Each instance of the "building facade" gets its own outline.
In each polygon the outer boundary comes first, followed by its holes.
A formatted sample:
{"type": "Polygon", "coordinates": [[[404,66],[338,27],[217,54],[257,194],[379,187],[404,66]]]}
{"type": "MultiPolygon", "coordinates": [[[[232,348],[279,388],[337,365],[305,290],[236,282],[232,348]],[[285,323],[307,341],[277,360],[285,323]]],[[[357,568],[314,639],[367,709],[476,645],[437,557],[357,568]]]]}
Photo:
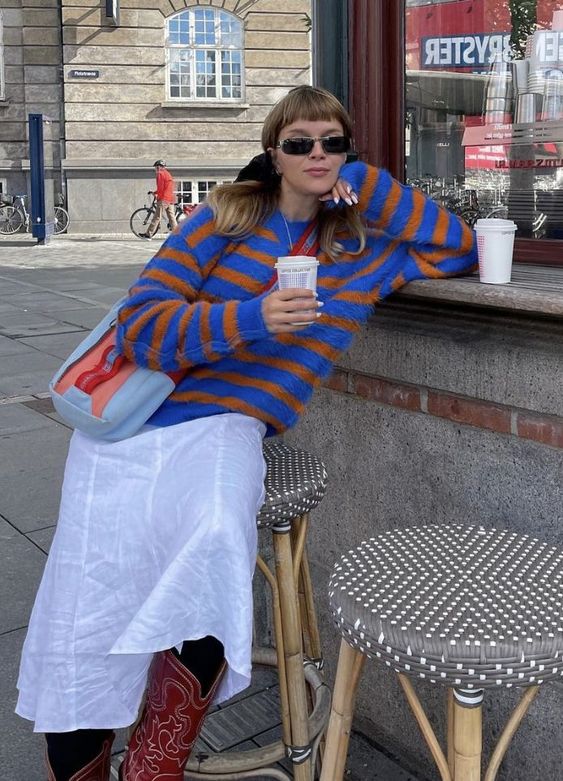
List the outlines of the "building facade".
{"type": "Polygon", "coordinates": [[[293,86],[311,81],[310,0],[288,0],[281,6],[273,0],[119,0],[0,0],[2,47],[2,74],[0,102],[0,185],[5,192],[28,192],[27,116],[39,112],[50,118],[55,180],[66,201],[73,233],[120,233],[129,231],[129,215],[147,200],[147,191],[154,188],[153,162],[163,158],[174,175],[182,202],[198,203],[215,183],[232,180],[247,161],[260,151],[260,127],[271,106],[293,86]]]}

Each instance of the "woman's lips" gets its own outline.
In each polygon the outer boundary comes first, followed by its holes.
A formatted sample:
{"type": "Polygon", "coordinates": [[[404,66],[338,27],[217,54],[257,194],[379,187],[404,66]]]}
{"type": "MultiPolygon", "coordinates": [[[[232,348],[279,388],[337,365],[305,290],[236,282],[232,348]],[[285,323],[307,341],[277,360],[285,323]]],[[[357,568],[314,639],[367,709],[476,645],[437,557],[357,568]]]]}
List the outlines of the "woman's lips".
{"type": "Polygon", "coordinates": [[[311,176],[316,177],[321,177],[326,175],[329,173],[329,169],[319,168],[311,168],[305,170],[305,173],[311,176]]]}

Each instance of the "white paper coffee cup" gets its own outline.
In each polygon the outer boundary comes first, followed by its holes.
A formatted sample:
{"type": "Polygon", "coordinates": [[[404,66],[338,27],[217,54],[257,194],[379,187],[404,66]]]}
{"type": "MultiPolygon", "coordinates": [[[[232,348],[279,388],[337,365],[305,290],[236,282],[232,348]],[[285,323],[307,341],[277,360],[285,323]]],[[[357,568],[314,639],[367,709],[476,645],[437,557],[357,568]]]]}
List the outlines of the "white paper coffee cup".
{"type": "Polygon", "coordinates": [[[305,288],[316,291],[317,271],[319,263],[316,258],[309,256],[296,256],[285,256],[279,257],[275,265],[277,272],[279,289],[296,288],[305,288]]]}
{"type": "MultiPolygon", "coordinates": [[[[318,261],[315,257],[294,255],[279,257],[275,265],[277,272],[279,289],[296,288],[304,288],[316,291],[318,261]]],[[[299,322],[294,325],[309,325],[312,323],[306,322],[299,322]]]]}
{"type": "Polygon", "coordinates": [[[478,219],[474,226],[476,231],[480,282],[488,284],[505,284],[510,282],[511,276],[514,241],[517,226],[513,221],[495,218],[478,219]]]}

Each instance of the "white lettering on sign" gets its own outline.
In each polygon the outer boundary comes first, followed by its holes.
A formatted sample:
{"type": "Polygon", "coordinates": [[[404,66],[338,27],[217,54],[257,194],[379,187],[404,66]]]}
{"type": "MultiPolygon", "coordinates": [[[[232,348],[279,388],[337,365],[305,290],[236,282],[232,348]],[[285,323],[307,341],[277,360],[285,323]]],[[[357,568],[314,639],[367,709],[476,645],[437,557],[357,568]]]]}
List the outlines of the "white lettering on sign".
{"type": "Polygon", "coordinates": [[[511,60],[510,39],[510,33],[494,33],[490,34],[459,36],[427,37],[421,39],[421,68],[454,67],[472,67],[487,66],[500,57],[507,62],[511,60]]]}
{"type": "Polygon", "coordinates": [[[535,47],[535,55],[538,60],[543,63],[555,63],[559,61],[563,61],[563,31],[542,31],[538,30],[534,35],[535,47]]]}
{"type": "Polygon", "coordinates": [[[69,71],[69,76],[73,78],[99,78],[100,74],[100,70],[86,70],[74,69],[69,71]]]}

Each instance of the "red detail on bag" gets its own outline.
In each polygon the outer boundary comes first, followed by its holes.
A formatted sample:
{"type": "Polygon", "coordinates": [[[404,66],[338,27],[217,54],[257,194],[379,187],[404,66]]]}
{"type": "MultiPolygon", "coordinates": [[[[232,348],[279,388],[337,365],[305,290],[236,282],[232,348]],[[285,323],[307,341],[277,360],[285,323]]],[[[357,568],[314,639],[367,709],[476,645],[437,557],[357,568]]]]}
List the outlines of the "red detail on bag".
{"type": "Polygon", "coordinates": [[[182,378],[187,374],[186,370],[176,370],[178,371],[174,371],[166,372],[166,373],[171,379],[175,384],[178,384],[182,378]]]}
{"type": "Polygon", "coordinates": [[[102,383],[107,381],[114,377],[118,372],[125,359],[123,355],[116,355],[114,360],[110,360],[111,352],[115,353],[115,347],[111,344],[103,353],[100,361],[92,369],[85,372],[78,377],[75,382],[75,387],[90,395],[96,387],[102,383]]]}

